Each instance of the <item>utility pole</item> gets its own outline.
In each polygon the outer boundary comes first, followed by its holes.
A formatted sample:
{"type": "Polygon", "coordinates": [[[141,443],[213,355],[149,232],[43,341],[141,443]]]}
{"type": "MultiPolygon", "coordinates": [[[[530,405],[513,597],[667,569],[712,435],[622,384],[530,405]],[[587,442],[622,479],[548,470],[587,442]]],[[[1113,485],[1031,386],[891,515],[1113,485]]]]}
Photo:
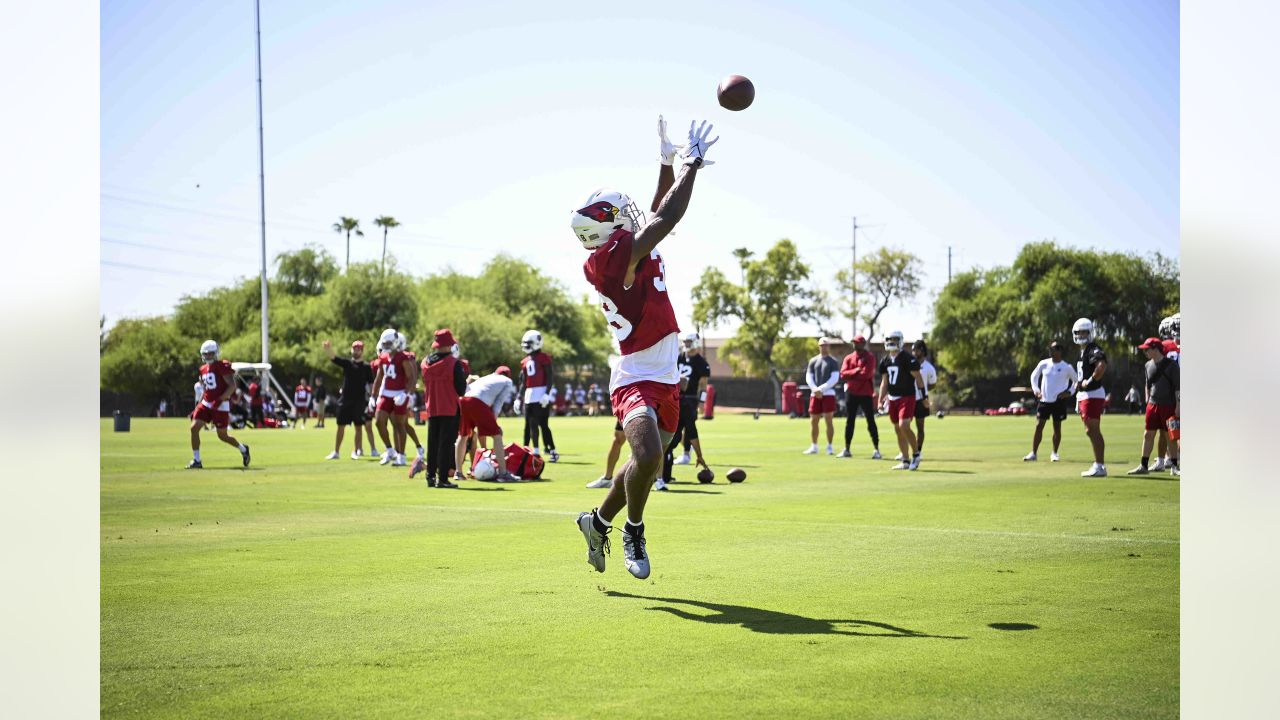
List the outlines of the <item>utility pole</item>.
{"type": "Polygon", "coordinates": [[[857,277],[856,273],[857,255],[857,246],[856,235],[858,227],[856,216],[852,216],[852,256],[853,264],[851,267],[851,284],[852,296],[851,300],[852,330],[852,334],[851,338],[857,336],[857,315],[858,311],[857,298],[857,277]]]}
{"type": "Polygon", "coordinates": [[[261,265],[261,357],[263,363],[269,363],[269,341],[268,296],[266,238],[265,219],[265,193],[263,135],[263,119],[260,20],[260,0],[255,0],[255,32],[257,71],[258,136],[259,183],[260,209],[261,265]]]}
{"type": "Polygon", "coordinates": [[[950,284],[952,277],[952,247],[948,245],[948,284],[950,284]]]}

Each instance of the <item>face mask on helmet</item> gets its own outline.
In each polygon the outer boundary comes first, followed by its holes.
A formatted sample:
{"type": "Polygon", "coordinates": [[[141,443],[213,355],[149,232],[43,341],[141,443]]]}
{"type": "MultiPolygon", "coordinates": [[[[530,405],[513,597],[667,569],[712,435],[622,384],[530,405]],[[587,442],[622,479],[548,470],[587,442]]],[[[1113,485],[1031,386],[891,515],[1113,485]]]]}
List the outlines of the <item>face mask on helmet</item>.
{"type": "Polygon", "coordinates": [[[527,353],[535,352],[541,349],[543,342],[541,334],[537,331],[531,330],[526,332],[522,338],[521,345],[522,349],[527,353]]]}
{"type": "Polygon", "coordinates": [[[886,336],[885,343],[885,350],[892,353],[896,353],[901,350],[903,343],[903,333],[895,331],[886,336]]]}
{"type": "Polygon", "coordinates": [[[1172,338],[1180,343],[1180,313],[1176,313],[1170,318],[1171,322],[1171,326],[1170,330],[1172,338]]]}
{"type": "Polygon", "coordinates": [[[689,351],[697,349],[700,342],[700,336],[695,332],[690,332],[681,337],[681,343],[684,350],[689,351]]]}
{"type": "Polygon", "coordinates": [[[393,329],[387,329],[381,334],[378,345],[378,349],[379,353],[389,353],[395,351],[397,344],[397,337],[398,333],[393,329]]]}
{"type": "Polygon", "coordinates": [[[1081,318],[1074,323],[1072,333],[1074,343],[1078,345],[1085,345],[1092,341],[1093,337],[1093,324],[1088,318],[1081,318]]]}
{"type": "Polygon", "coordinates": [[[213,362],[220,359],[220,349],[215,341],[210,340],[203,343],[200,350],[202,359],[206,362],[213,362]]]}
{"type": "Polygon", "coordinates": [[[644,224],[645,218],[632,200],[625,194],[610,189],[601,189],[592,194],[583,206],[574,212],[571,219],[571,227],[585,249],[593,249],[603,245],[616,230],[622,229],[635,234],[644,224]]]}

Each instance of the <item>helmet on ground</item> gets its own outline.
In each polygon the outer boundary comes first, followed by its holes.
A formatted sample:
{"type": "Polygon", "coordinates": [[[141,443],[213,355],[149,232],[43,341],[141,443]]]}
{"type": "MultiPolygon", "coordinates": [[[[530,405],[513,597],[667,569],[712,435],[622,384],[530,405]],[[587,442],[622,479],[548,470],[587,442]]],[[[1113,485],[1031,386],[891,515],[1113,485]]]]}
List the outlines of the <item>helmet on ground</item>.
{"type": "Polygon", "coordinates": [[[1087,318],[1079,318],[1073,325],[1072,331],[1073,341],[1078,345],[1086,345],[1094,339],[1094,326],[1091,320],[1087,318]]]}
{"type": "Polygon", "coordinates": [[[680,335],[680,341],[683,349],[688,350],[696,349],[700,346],[701,340],[700,335],[696,332],[690,331],[680,335]]]}
{"type": "Polygon", "coordinates": [[[381,333],[378,343],[377,350],[380,353],[387,353],[392,352],[397,349],[398,339],[398,334],[396,330],[388,328],[381,333]]]}
{"type": "Polygon", "coordinates": [[[477,480],[486,481],[495,479],[499,473],[497,463],[491,451],[485,450],[482,455],[475,460],[472,471],[473,475],[477,480]]]}
{"type": "Polygon", "coordinates": [[[536,330],[530,330],[523,334],[521,344],[522,348],[527,354],[541,350],[543,343],[543,339],[541,333],[536,330]]]}
{"type": "Polygon", "coordinates": [[[585,249],[593,249],[605,244],[616,229],[623,229],[635,234],[644,223],[644,217],[631,199],[625,194],[611,189],[603,188],[592,193],[581,207],[573,212],[571,220],[571,227],[585,249]]]}
{"type": "Polygon", "coordinates": [[[900,330],[894,330],[886,335],[884,345],[885,349],[890,352],[898,352],[903,348],[904,336],[900,330]]]}
{"type": "Polygon", "coordinates": [[[220,359],[220,349],[216,341],[208,340],[201,344],[200,352],[202,360],[206,362],[213,362],[220,359]]]}

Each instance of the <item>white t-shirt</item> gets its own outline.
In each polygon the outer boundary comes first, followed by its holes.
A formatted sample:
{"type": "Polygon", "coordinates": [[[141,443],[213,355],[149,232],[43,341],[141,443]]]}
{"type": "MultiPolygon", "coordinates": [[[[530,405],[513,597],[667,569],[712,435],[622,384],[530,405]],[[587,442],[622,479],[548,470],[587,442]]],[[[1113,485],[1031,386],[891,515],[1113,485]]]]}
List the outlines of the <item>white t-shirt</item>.
{"type": "Polygon", "coordinates": [[[1043,402],[1053,402],[1057,400],[1059,395],[1073,388],[1078,380],[1075,368],[1065,361],[1054,362],[1050,357],[1041,360],[1031,374],[1030,381],[1033,390],[1038,391],[1043,402]]]}
{"type": "Polygon", "coordinates": [[[923,391],[920,386],[916,386],[915,393],[917,401],[923,399],[925,391],[937,384],[938,379],[936,369],[927,359],[919,362],[921,378],[924,384],[923,391]]]}
{"type": "Polygon", "coordinates": [[[677,361],[679,354],[678,333],[673,332],[649,347],[635,353],[623,355],[612,370],[609,387],[611,392],[620,387],[644,381],[675,385],[681,381],[677,361]]]}

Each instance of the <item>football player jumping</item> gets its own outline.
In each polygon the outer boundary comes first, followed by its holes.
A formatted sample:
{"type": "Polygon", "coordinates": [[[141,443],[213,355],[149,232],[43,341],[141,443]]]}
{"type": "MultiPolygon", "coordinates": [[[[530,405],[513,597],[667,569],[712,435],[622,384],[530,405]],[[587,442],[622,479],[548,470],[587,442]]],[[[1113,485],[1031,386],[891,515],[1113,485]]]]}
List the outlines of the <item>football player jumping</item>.
{"type": "Polygon", "coordinates": [[[709,147],[719,139],[708,140],[712,125],[691,123],[687,145],[680,149],[667,139],[665,121],[659,116],[660,174],[651,210],[655,215],[647,225],[628,195],[609,189],[596,190],[572,216],[571,227],[584,248],[591,253],[584,265],[584,276],[597,291],[601,309],[620,347],[621,358],[611,370],[610,391],[615,416],[623,427],[632,455],[615,478],[599,508],[580,513],[576,522],[588,545],[587,561],[599,572],[604,572],[611,521],[625,506],[628,518],[622,531],[625,567],[635,578],[644,579],[651,575],[642,512],[679,419],[678,382],[679,330],[667,291],[663,261],[655,246],[670,233],[686,212],[696,176],[709,147]],[[678,151],[682,158],[682,170],[676,179],[673,167],[678,151]]]}
{"type": "Polygon", "coordinates": [[[230,363],[221,359],[218,344],[211,339],[203,343],[200,349],[201,357],[204,363],[199,370],[200,381],[203,386],[203,395],[192,414],[190,430],[193,459],[186,467],[190,469],[202,469],[200,450],[201,444],[200,431],[207,422],[214,425],[219,440],[237,448],[242,456],[242,464],[247,467],[250,463],[249,447],[240,443],[228,433],[230,400],[235,391],[234,372],[230,363]]]}

